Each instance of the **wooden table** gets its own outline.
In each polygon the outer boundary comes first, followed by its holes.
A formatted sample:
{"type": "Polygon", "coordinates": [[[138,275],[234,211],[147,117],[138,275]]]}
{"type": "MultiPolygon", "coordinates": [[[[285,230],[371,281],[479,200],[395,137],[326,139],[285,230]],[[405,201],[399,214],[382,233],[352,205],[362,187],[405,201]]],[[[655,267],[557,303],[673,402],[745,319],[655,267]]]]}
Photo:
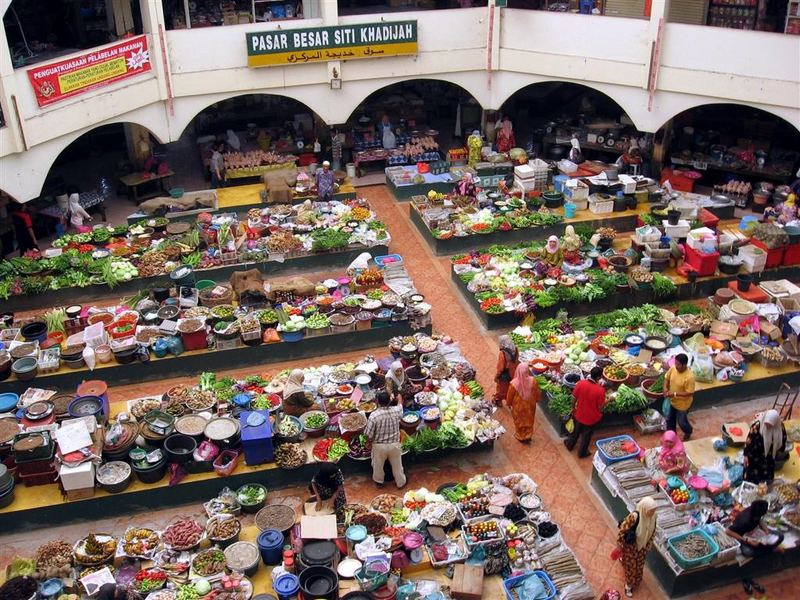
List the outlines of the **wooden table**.
{"type": "Polygon", "coordinates": [[[175,174],[170,170],[163,174],[150,175],[149,177],[143,177],[142,173],[135,173],[124,176],[119,179],[122,184],[127,187],[129,196],[138,204],[141,200],[158,196],[167,192],[165,185],[165,180],[175,174]],[[139,187],[149,183],[158,183],[158,189],[143,195],[139,195],[139,187]]]}

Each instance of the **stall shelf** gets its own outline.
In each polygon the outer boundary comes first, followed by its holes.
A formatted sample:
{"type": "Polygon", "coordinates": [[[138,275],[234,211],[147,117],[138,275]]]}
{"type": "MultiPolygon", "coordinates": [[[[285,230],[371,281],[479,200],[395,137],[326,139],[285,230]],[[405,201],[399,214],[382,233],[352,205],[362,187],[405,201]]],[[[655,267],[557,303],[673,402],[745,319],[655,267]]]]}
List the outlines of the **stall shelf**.
{"type": "MultiPolygon", "coordinates": [[[[414,330],[408,321],[392,322],[390,326],[305,337],[296,342],[275,342],[254,347],[246,346],[223,350],[188,350],[177,356],[168,355],[163,358],[152,357],[144,363],[119,364],[115,362],[96,365],[95,370],[90,372],[86,367],[71,369],[65,366],[52,373],[41,374],[33,380],[38,387],[53,389],[67,389],[74,388],[86,379],[101,378],[110,385],[118,385],[193,375],[208,368],[209,361],[213,361],[216,369],[223,370],[334,354],[345,348],[352,351],[383,345],[390,337],[411,335],[417,331],[431,332],[431,325],[414,330]]],[[[0,393],[11,392],[22,394],[28,386],[28,382],[19,380],[15,377],[0,383],[0,393]]]]}

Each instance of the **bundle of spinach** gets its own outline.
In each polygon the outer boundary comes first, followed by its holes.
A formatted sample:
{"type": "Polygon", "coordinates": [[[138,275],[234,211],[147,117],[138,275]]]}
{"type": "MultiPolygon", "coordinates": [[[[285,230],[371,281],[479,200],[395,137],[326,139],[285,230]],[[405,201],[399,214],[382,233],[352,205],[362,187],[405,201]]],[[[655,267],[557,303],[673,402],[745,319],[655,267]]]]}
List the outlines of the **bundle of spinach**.
{"type": "Polygon", "coordinates": [[[346,247],[349,244],[350,234],[335,228],[315,229],[311,235],[313,242],[312,251],[323,251],[346,247]]]}
{"type": "Polygon", "coordinates": [[[648,403],[647,399],[641,391],[622,384],[619,387],[614,398],[610,401],[606,403],[603,409],[606,413],[624,414],[638,412],[647,407],[648,403]]]}

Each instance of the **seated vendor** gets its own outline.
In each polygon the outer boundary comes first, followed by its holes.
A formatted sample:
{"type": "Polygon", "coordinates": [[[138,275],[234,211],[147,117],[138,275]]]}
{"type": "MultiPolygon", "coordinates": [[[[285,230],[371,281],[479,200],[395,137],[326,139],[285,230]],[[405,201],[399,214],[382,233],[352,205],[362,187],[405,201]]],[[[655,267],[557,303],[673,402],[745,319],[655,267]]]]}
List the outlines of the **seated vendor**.
{"type": "Polygon", "coordinates": [[[571,225],[566,225],[565,231],[562,242],[562,246],[565,252],[570,252],[570,253],[579,251],[582,245],[582,240],[576,233],[574,227],[571,225]]]}
{"type": "Polygon", "coordinates": [[[769,530],[761,521],[768,511],[768,502],[764,500],[755,500],[748,508],[739,513],[727,530],[727,534],[741,543],[741,552],[744,556],[754,558],[767,555],[778,549],[784,538],[782,533],[769,530]]]}
{"type": "Polygon", "coordinates": [[[563,251],[558,237],[554,235],[549,237],[547,242],[541,253],[541,259],[550,266],[557,267],[561,265],[563,261],[563,251]]]}
{"type": "Polygon", "coordinates": [[[470,172],[464,172],[463,177],[456,183],[453,194],[460,196],[464,196],[474,198],[477,194],[476,180],[470,172]]]}
{"type": "Polygon", "coordinates": [[[402,363],[399,360],[392,363],[389,371],[386,376],[386,390],[390,397],[399,405],[405,407],[409,407],[413,404],[414,396],[421,388],[410,381],[407,377],[402,363]]]}
{"type": "Polygon", "coordinates": [[[304,372],[300,369],[294,369],[290,374],[283,391],[283,400],[282,405],[283,411],[286,415],[295,416],[299,416],[315,408],[315,402],[311,395],[304,390],[304,372]]]}
{"type": "Polygon", "coordinates": [[[665,474],[672,475],[683,475],[688,471],[689,463],[683,444],[675,432],[676,431],[667,431],[662,435],[661,442],[661,448],[658,455],[658,461],[659,467],[665,474]]]}

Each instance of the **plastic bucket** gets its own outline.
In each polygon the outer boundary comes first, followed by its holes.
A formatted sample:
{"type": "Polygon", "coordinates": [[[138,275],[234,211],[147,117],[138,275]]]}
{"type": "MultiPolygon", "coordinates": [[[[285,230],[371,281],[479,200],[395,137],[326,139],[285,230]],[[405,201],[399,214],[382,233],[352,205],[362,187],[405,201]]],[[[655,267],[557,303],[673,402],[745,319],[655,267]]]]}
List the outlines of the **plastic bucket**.
{"type": "Polygon", "coordinates": [[[347,177],[352,179],[356,177],[356,167],[354,163],[347,163],[346,166],[346,171],[347,177]]]}
{"type": "Polygon", "coordinates": [[[576,213],[576,206],[573,202],[568,202],[564,204],[564,212],[565,218],[574,218],[576,213]]]}
{"type": "Polygon", "coordinates": [[[355,546],[365,540],[367,536],[367,530],[365,526],[361,525],[352,525],[347,528],[345,533],[348,555],[354,557],[355,555],[355,546]]]}
{"type": "Polygon", "coordinates": [[[278,596],[279,600],[290,600],[295,597],[300,589],[300,585],[297,576],[288,573],[280,576],[273,582],[273,589],[278,596]]]}
{"type": "Polygon", "coordinates": [[[200,280],[195,283],[195,287],[198,291],[214,287],[217,284],[211,280],[200,280]]]}
{"type": "Polygon", "coordinates": [[[259,534],[256,541],[261,555],[261,558],[265,565],[277,565],[282,563],[282,551],[284,540],[283,532],[273,529],[267,529],[259,534]]]}
{"type": "Polygon", "coordinates": [[[107,418],[110,413],[109,409],[108,388],[107,384],[101,380],[89,380],[81,383],[77,388],[76,393],[76,397],[87,396],[96,396],[102,399],[102,412],[107,418]]]}
{"type": "Polygon", "coordinates": [[[304,598],[332,600],[337,597],[338,583],[338,577],[335,571],[329,567],[316,565],[307,568],[302,571],[299,577],[299,582],[304,598]]]}

